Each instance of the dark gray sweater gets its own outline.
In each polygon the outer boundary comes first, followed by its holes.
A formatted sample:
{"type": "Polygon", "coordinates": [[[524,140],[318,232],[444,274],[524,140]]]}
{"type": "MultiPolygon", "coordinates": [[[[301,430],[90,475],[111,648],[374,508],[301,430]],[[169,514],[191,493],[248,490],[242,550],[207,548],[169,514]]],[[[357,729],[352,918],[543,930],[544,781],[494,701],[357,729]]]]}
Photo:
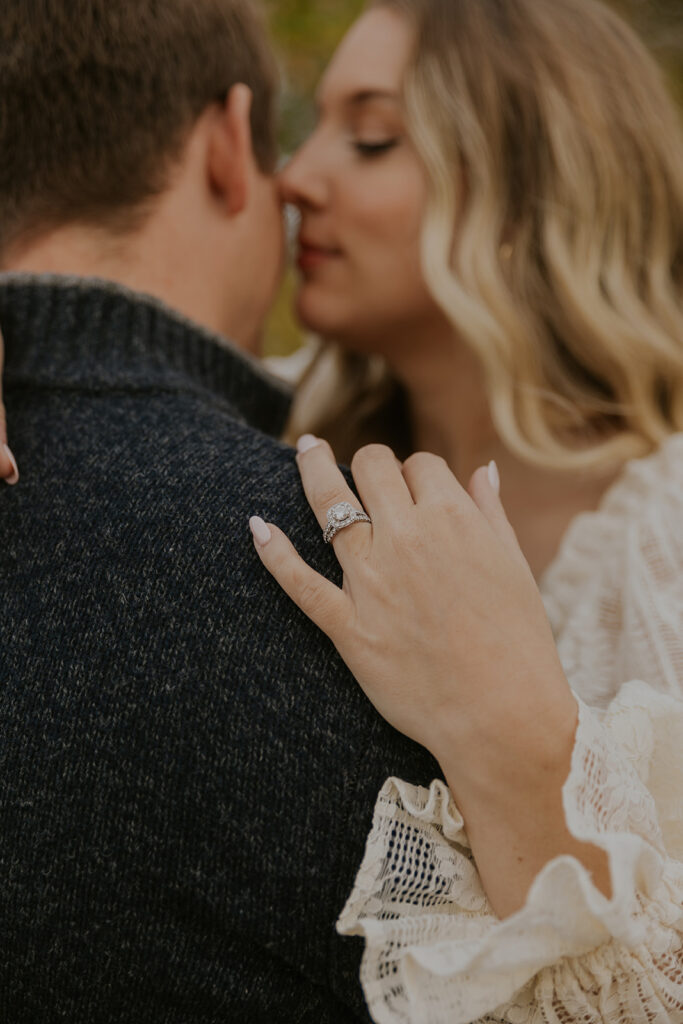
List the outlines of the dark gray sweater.
{"type": "Polygon", "coordinates": [[[154,301],[102,282],[0,276],[0,321],[6,341],[6,396],[12,444],[22,470],[21,484],[0,494],[0,1022],[18,1024],[309,1022],[367,1020],[358,981],[361,941],[338,938],[333,928],[360,863],[377,793],[390,773],[425,785],[438,771],[429,757],[379,719],[324,637],[299,613],[262,568],[249,539],[248,516],[259,514],[283,527],[310,563],[337,580],[340,572],[303,497],[292,451],[275,439],[288,409],[288,395],[241,355],[154,301]]]}

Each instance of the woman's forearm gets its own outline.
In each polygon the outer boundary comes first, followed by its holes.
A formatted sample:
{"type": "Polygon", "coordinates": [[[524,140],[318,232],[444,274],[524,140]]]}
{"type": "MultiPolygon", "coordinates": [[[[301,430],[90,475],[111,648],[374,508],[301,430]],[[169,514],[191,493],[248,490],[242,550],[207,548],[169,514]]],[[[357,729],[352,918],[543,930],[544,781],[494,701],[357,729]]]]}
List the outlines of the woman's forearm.
{"type": "Polygon", "coordinates": [[[451,752],[438,758],[463,819],[482,883],[494,912],[501,918],[508,917],[523,906],[533,881],[548,862],[562,855],[574,856],[591,874],[595,884],[608,898],[611,893],[608,860],[605,852],[591,844],[581,842],[570,833],[565,820],[562,791],[570,771],[578,717],[576,705],[571,696],[522,724],[509,721],[495,734],[485,735],[474,730],[466,741],[461,721],[451,752]]]}

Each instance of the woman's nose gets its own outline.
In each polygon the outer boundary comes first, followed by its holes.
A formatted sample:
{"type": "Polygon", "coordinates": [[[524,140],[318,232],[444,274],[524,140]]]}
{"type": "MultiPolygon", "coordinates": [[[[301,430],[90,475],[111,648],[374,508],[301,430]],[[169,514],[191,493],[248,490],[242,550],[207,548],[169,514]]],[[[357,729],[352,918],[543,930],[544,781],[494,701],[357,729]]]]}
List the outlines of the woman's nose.
{"type": "Polygon", "coordinates": [[[305,143],[286,163],[278,175],[278,185],[282,202],[301,207],[311,207],[320,208],[326,204],[328,193],[328,186],[324,170],[316,159],[310,144],[305,143]]]}

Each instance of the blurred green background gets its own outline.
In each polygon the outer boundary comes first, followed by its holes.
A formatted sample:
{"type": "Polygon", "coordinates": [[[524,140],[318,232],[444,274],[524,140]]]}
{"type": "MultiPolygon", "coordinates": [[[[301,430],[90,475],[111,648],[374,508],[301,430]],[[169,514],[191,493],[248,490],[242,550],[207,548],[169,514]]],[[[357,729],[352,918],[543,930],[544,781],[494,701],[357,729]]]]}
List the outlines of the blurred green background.
{"type": "MultiPolygon", "coordinates": [[[[313,124],[312,95],[327,61],[347,28],[365,6],[364,0],[264,0],[273,38],[280,57],[283,83],[281,114],[281,146],[284,154],[291,153],[306,136],[313,124]]],[[[628,17],[666,68],[677,96],[683,106],[683,0],[607,0],[628,17]]],[[[302,341],[291,312],[294,278],[290,272],[286,278],[266,332],[266,350],[268,354],[283,355],[294,351],[302,341]]],[[[553,0],[538,0],[549,3],[553,0]]]]}

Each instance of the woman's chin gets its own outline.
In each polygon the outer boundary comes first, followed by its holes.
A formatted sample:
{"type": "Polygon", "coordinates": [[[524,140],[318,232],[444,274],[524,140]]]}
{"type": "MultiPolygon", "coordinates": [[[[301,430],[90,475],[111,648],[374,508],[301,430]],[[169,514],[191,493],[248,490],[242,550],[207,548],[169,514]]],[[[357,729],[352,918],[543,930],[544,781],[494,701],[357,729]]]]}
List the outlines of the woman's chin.
{"type": "Polygon", "coordinates": [[[294,307],[296,318],[305,331],[338,344],[342,348],[353,353],[386,354],[387,347],[390,351],[396,328],[395,322],[390,317],[385,320],[380,316],[360,315],[359,303],[351,298],[347,303],[340,298],[336,301],[329,296],[324,296],[304,283],[297,294],[294,307]]]}
{"type": "Polygon", "coordinates": [[[335,304],[316,294],[314,290],[304,283],[298,291],[295,301],[295,312],[297,319],[305,330],[325,338],[337,338],[340,332],[347,326],[346,318],[335,304]]]}

